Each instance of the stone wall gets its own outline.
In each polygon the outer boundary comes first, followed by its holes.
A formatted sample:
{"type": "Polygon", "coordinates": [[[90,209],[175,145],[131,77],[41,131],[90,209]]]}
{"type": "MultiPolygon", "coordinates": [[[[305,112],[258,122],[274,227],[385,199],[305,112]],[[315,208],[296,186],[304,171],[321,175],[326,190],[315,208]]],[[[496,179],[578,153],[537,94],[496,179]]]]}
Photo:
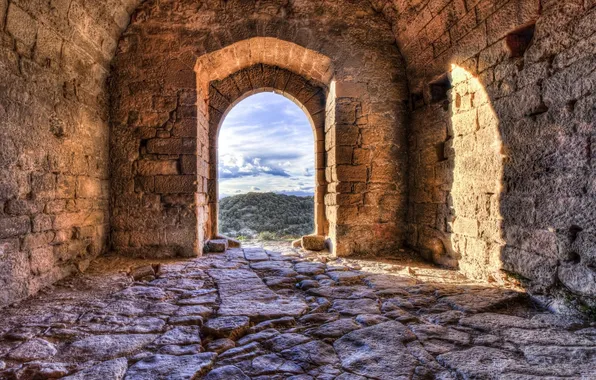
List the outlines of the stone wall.
{"type": "Polygon", "coordinates": [[[409,134],[410,167],[409,244],[438,263],[459,268],[472,277],[499,281],[504,272],[520,278],[536,296],[552,294],[564,289],[587,298],[596,296],[595,237],[594,135],[595,131],[594,93],[596,60],[595,2],[580,0],[552,1],[516,0],[504,1],[454,0],[446,1],[421,1],[381,2],[376,4],[394,23],[394,31],[406,60],[411,93],[412,115],[409,134]]]}
{"type": "Polygon", "coordinates": [[[0,0],[0,286],[0,306],[23,298],[69,274],[86,268],[89,260],[105,250],[108,234],[108,191],[109,185],[107,100],[105,83],[110,71],[109,64],[121,32],[127,25],[133,6],[130,1],[91,2],[82,0],[60,1],[0,0]]]}
{"type": "Polygon", "coordinates": [[[209,222],[204,205],[210,203],[209,181],[215,172],[215,162],[206,162],[204,152],[210,148],[204,127],[209,121],[209,82],[222,79],[252,65],[265,64],[293,72],[307,80],[315,79],[330,89],[332,81],[340,91],[334,101],[326,132],[326,166],[325,181],[329,183],[326,201],[330,235],[336,254],[378,254],[400,248],[405,233],[406,169],[405,123],[407,94],[405,71],[388,22],[368,5],[358,1],[325,4],[308,1],[281,1],[203,2],[187,1],[148,1],[138,8],[130,27],[123,35],[115,61],[112,116],[112,232],[114,248],[125,255],[199,255],[206,238],[204,224],[209,222]],[[199,178],[182,172],[184,156],[195,157],[202,166],[199,178]],[[141,165],[152,165],[149,172],[140,172],[141,165]]]}

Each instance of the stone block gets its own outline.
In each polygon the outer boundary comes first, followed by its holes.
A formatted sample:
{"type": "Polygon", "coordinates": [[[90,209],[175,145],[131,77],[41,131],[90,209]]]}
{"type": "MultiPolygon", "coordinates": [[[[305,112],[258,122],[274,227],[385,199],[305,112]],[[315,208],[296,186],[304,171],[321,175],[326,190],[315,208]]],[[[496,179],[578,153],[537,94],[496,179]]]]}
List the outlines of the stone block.
{"type": "Polygon", "coordinates": [[[28,48],[32,48],[36,40],[37,32],[37,23],[30,15],[14,3],[11,3],[8,9],[8,12],[6,20],[6,27],[7,31],[28,48]]]}
{"type": "Polygon", "coordinates": [[[29,216],[22,216],[18,217],[0,217],[0,239],[3,239],[11,237],[25,234],[29,232],[31,228],[31,222],[29,216]]]}
{"type": "Polygon", "coordinates": [[[7,8],[8,8],[8,0],[0,0],[0,30],[4,30],[7,8]]]}
{"type": "Polygon", "coordinates": [[[76,185],[76,176],[61,175],[57,175],[56,195],[56,199],[57,198],[71,199],[75,197],[76,185]]]}
{"type": "Polygon", "coordinates": [[[54,264],[54,253],[52,247],[43,247],[32,250],[30,254],[30,266],[31,272],[35,275],[39,275],[45,273],[49,271],[53,268],[54,264]]]}
{"type": "Polygon", "coordinates": [[[36,61],[44,65],[51,65],[56,67],[60,58],[60,55],[62,43],[62,38],[52,29],[42,25],[40,26],[37,37],[35,56],[36,61]]]}
{"type": "Polygon", "coordinates": [[[52,199],[55,197],[56,181],[56,176],[52,174],[35,173],[31,175],[31,189],[36,199],[52,199]]]}
{"type": "Polygon", "coordinates": [[[324,236],[316,235],[308,235],[301,238],[301,244],[303,249],[313,251],[322,251],[326,249],[326,239],[324,236]]]}
{"type": "Polygon", "coordinates": [[[148,141],[147,145],[147,149],[148,153],[163,154],[172,155],[187,154],[191,154],[195,153],[196,149],[196,143],[193,139],[171,138],[165,139],[152,139],[148,141]]]}
{"type": "Polygon", "coordinates": [[[348,182],[367,182],[367,167],[363,165],[352,166],[350,165],[339,165],[336,169],[337,180],[341,182],[345,181],[348,182]]]}
{"type": "Polygon", "coordinates": [[[474,219],[470,219],[456,216],[452,224],[452,228],[453,232],[459,234],[471,237],[478,237],[478,221],[474,219]]]}
{"type": "Polygon", "coordinates": [[[172,175],[168,176],[155,176],[155,192],[163,194],[172,194],[185,193],[185,194],[198,192],[197,179],[195,176],[189,175],[172,175]]]}
{"type": "Polygon", "coordinates": [[[487,33],[490,44],[504,37],[508,34],[521,27],[536,21],[540,15],[540,0],[511,0],[493,14],[487,19],[487,33]]]}
{"type": "Polygon", "coordinates": [[[100,179],[88,177],[77,177],[77,189],[76,193],[78,198],[100,198],[108,194],[102,194],[102,184],[100,179]]]}
{"type": "Polygon", "coordinates": [[[227,239],[216,239],[212,240],[207,241],[207,247],[206,247],[208,252],[218,253],[222,253],[226,251],[228,248],[228,243],[227,239]]]}
{"type": "Polygon", "coordinates": [[[197,119],[182,119],[175,122],[172,132],[174,137],[197,137],[198,131],[197,119]]]}
{"type": "Polygon", "coordinates": [[[182,174],[198,174],[197,157],[194,155],[183,155],[181,158],[180,162],[181,170],[182,174]]]}
{"type": "Polygon", "coordinates": [[[38,213],[43,207],[43,201],[39,201],[18,199],[12,199],[5,203],[5,207],[4,209],[6,214],[13,216],[26,215],[30,215],[38,213]]]}
{"type": "Polygon", "coordinates": [[[155,278],[155,271],[152,265],[146,265],[138,267],[132,269],[130,273],[130,276],[136,281],[151,280],[155,278]]]}
{"type": "Polygon", "coordinates": [[[33,218],[32,229],[33,232],[40,232],[47,231],[51,229],[52,229],[52,219],[49,215],[42,214],[38,215],[37,215],[33,218]]]}
{"type": "Polygon", "coordinates": [[[143,176],[166,175],[174,175],[178,174],[178,168],[177,161],[173,160],[163,160],[159,161],[149,160],[142,160],[137,162],[137,171],[139,175],[143,176]]]}
{"type": "Polygon", "coordinates": [[[26,235],[22,243],[22,250],[29,250],[38,248],[46,246],[53,242],[55,233],[51,231],[46,232],[31,234],[26,235]]]}

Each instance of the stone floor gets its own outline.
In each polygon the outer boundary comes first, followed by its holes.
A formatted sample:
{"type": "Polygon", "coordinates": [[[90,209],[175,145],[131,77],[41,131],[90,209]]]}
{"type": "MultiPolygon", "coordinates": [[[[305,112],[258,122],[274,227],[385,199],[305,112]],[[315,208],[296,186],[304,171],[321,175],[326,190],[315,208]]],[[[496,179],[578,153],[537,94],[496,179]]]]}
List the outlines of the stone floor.
{"type": "Polygon", "coordinates": [[[0,312],[0,379],[7,379],[195,379],[335,379],[346,380],[369,379],[596,379],[596,328],[580,321],[553,315],[538,309],[520,292],[467,281],[455,272],[433,268],[411,259],[371,261],[341,259],[328,261],[324,255],[294,249],[283,243],[274,243],[264,249],[255,244],[192,260],[152,262],[117,258],[103,258],[94,263],[88,272],[65,281],[37,296],[0,312]]]}

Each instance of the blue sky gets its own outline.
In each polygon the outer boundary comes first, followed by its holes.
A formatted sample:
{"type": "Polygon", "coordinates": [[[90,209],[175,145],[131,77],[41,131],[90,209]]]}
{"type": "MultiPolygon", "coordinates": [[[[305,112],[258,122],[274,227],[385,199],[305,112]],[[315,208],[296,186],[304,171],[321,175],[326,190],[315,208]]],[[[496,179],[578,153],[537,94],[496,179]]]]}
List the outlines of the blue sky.
{"type": "Polygon", "coordinates": [[[314,191],[314,137],[310,123],[302,110],[286,97],[272,93],[261,93],[249,97],[240,102],[228,113],[220,130],[218,145],[219,163],[219,192],[221,197],[251,192],[273,192],[300,195],[312,195],[314,191]]]}

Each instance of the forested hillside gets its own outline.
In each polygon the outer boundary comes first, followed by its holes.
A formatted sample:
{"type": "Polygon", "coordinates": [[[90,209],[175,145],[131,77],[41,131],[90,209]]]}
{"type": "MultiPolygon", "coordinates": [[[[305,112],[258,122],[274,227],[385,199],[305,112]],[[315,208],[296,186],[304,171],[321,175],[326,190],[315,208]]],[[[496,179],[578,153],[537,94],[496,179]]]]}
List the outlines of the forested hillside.
{"type": "Polygon", "coordinates": [[[249,238],[261,236],[267,236],[271,238],[296,237],[312,233],[314,229],[314,197],[301,197],[284,195],[272,193],[249,193],[228,197],[220,200],[219,215],[219,229],[222,234],[232,237],[244,236],[249,238]]]}

